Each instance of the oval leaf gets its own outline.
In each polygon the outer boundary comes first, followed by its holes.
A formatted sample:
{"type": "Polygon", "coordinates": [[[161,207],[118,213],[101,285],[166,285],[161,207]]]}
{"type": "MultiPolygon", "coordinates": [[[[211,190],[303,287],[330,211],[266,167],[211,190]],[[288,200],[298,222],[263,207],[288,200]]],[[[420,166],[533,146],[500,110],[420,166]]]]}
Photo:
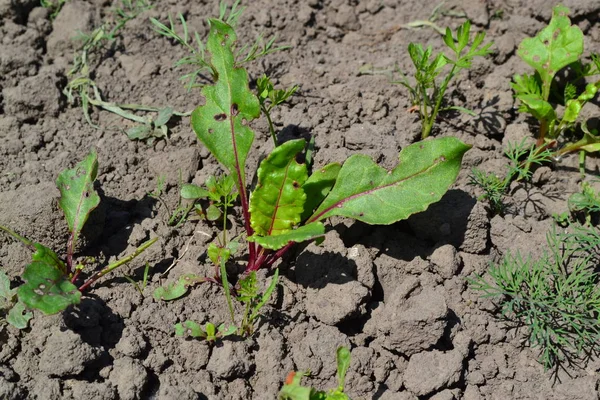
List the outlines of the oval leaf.
{"type": "Polygon", "coordinates": [[[182,198],[187,199],[203,199],[209,197],[209,191],[203,188],[193,184],[183,184],[181,188],[181,192],[180,194],[182,198]]]}
{"type": "Polygon", "coordinates": [[[206,278],[202,277],[192,274],[185,274],[180,277],[175,283],[168,285],[164,287],[160,287],[155,290],[153,294],[153,298],[158,301],[160,300],[167,301],[173,300],[181,297],[187,293],[189,287],[206,281],[206,278]]]}
{"type": "Polygon", "coordinates": [[[71,304],[80,304],[81,293],[54,264],[43,261],[34,261],[25,268],[23,276],[25,283],[18,288],[18,297],[28,308],[41,310],[44,314],[54,314],[63,310],[71,304]]]}
{"type": "Polygon", "coordinates": [[[261,162],[258,172],[258,183],[250,198],[251,225],[257,235],[263,236],[278,235],[289,231],[300,222],[306,199],[302,186],[308,178],[306,165],[298,163],[294,157],[305,148],[305,142],[302,138],[286,142],[275,148],[269,156],[261,162]]]}
{"type": "Polygon", "coordinates": [[[214,69],[215,84],[203,86],[202,94],[206,99],[206,104],[195,109],[191,118],[192,126],[199,139],[228,171],[236,177],[235,181],[245,182],[243,174],[246,158],[254,138],[254,133],[246,124],[260,115],[260,105],[258,99],[249,89],[248,78],[246,70],[235,66],[235,61],[232,49],[237,39],[234,29],[226,23],[216,19],[209,19],[211,27],[207,44],[207,49],[211,56],[210,63],[214,69]]]}
{"type": "Polygon", "coordinates": [[[63,171],[58,177],[56,183],[61,195],[59,200],[59,204],[65,215],[71,234],[69,241],[69,245],[68,254],[73,254],[75,246],[79,237],[80,233],[90,214],[100,203],[100,198],[95,190],[93,186],[97,175],[98,165],[96,151],[91,151],[89,155],[72,169],[63,171]]]}
{"type": "Polygon", "coordinates": [[[549,25],[532,38],[527,38],[523,40],[519,46],[517,53],[522,59],[537,71],[544,82],[550,82],[558,71],[570,64],[577,61],[583,52],[583,33],[579,27],[571,25],[571,20],[568,18],[569,10],[566,6],[558,5],[553,10],[553,15],[549,25]]]}
{"type": "Polygon", "coordinates": [[[398,166],[392,171],[385,170],[372,161],[369,157],[362,155],[351,156],[342,166],[335,185],[325,200],[308,221],[316,221],[336,215],[352,218],[371,224],[390,224],[407,218],[414,213],[423,211],[431,204],[440,200],[458,175],[463,155],[471,147],[452,137],[446,137],[416,143],[407,147],[400,152],[398,166]]]}

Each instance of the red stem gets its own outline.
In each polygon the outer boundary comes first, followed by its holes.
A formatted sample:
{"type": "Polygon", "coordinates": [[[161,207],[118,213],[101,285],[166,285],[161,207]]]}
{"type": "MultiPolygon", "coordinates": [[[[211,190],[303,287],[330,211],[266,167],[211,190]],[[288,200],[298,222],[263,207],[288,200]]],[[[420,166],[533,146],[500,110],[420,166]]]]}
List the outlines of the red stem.
{"type": "MultiPolygon", "coordinates": [[[[238,191],[240,194],[240,198],[244,220],[245,228],[248,236],[252,236],[253,230],[250,223],[249,204],[245,184],[245,177],[241,169],[235,136],[234,116],[237,111],[232,106],[230,110],[230,116],[229,120],[230,124],[230,129],[232,137],[232,144],[235,161],[235,167],[237,175],[237,181],[238,191]]],[[[256,245],[252,242],[248,242],[249,250],[249,267],[254,265],[256,258],[256,245]]]]}
{"type": "Polygon", "coordinates": [[[75,283],[76,280],[79,276],[81,272],[81,269],[77,269],[79,270],[76,270],[71,279],[71,283],[75,283]]]}
{"type": "Polygon", "coordinates": [[[90,277],[84,284],[79,287],[79,291],[82,292],[89,288],[90,286],[100,278],[103,276],[102,272],[104,271],[102,270],[100,271],[99,271],[90,277]]]}

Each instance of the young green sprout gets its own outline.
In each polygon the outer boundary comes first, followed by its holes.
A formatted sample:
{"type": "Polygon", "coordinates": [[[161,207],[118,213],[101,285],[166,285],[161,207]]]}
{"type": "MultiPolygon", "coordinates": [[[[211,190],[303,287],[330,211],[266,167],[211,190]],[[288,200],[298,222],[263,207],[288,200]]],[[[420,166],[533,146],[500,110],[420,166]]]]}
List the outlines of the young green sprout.
{"type": "Polygon", "coordinates": [[[530,114],[539,121],[539,130],[537,136],[537,150],[545,146],[554,149],[556,158],[574,151],[589,152],[600,152],[600,134],[596,131],[588,130],[586,121],[580,122],[579,116],[584,105],[595,97],[600,87],[600,80],[588,83],[582,93],[577,94],[577,86],[584,78],[600,74],[600,60],[597,55],[592,54],[590,63],[584,65],[580,59],[584,50],[584,40],[582,30],[568,19],[569,9],[560,4],[553,8],[553,14],[549,25],[532,38],[523,39],[516,54],[535,70],[534,74],[515,75],[512,86],[516,97],[520,102],[519,111],[530,114]],[[571,65],[576,73],[572,81],[567,82],[560,102],[565,107],[561,117],[558,112],[556,104],[552,103],[553,90],[556,86],[555,76],[560,70],[571,65]],[[577,136],[572,135],[579,126],[581,133],[577,136]]]}
{"type": "Polygon", "coordinates": [[[470,46],[469,45],[471,33],[471,24],[468,20],[457,29],[455,36],[448,27],[443,37],[444,42],[453,55],[449,57],[441,53],[434,56],[431,45],[425,48],[420,44],[410,43],[408,47],[408,52],[415,69],[414,86],[400,70],[401,79],[397,82],[408,89],[412,104],[418,111],[422,124],[421,137],[424,139],[429,136],[440,111],[453,110],[474,114],[464,107],[454,106],[443,107],[444,97],[449,84],[460,71],[471,67],[473,59],[477,57],[483,57],[491,53],[490,48],[493,43],[482,44],[486,35],[484,31],[476,34],[470,46]],[[447,70],[444,76],[443,71],[447,70]],[[450,66],[449,70],[445,66],[450,66]]]}

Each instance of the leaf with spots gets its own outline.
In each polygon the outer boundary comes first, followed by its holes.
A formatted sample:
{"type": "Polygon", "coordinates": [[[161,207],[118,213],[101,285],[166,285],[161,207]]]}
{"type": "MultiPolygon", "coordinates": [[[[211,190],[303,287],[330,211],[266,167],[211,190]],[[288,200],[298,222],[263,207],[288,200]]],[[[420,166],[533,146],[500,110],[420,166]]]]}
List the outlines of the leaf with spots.
{"type": "Polygon", "coordinates": [[[38,309],[46,314],[54,314],[63,310],[71,304],[79,304],[80,300],[81,294],[77,287],[70,282],[62,269],[64,266],[53,251],[35,242],[36,251],[33,256],[33,261],[26,267],[22,277],[25,283],[19,287],[17,292],[19,300],[31,309],[38,309]]]}
{"type": "Polygon", "coordinates": [[[542,81],[542,96],[544,100],[548,99],[550,88],[553,78],[557,72],[568,65],[577,61],[583,52],[583,33],[579,27],[572,25],[568,17],[569,9],[562,5],[557,5],[553,10],[553,15],[549,25],[532,38],[525,38],[518,47],[517,55],[538,72],[542,81]]]}
{"type": "Polygon", "coordinates": [[[97,155],[95,151],[91,151],[86,158],[75,166],[75,168],[66,170],[60,173],[57,179],[56,183],[61,195],[59,200],[59,204],[65,215],[71,234],[68,241],[67,250],[67,264],[69,271],[72,266],[72,259],[77,241],[84,226],[90,214],[100,203],[100,198],[93,186],[96,178],[98,169],[97,155]]]}
{"type": "Polygon", "coordinates": [[[250,205],[251,225],[256,235],[263,236],[273,236],[289,232],[292,228],[300,223],[306,199],[306,195],[302,187],[308,177],[306,164],[296,162],[296,157],[306,146],[303,138],[286,142],[275,148],[267,158],[262,161],[257,173],[258,183],[250,198],[250,205]]]}
{"type": "Polygon", "coordinates": [[[214,85],[203,86],[202,93],[206,100],[205,104],[195,109],[191,118],[192,126],[200,141],[206,146],[219,162],[225,166],[238,184],[238,189],[240,193],[244,190],[245,177],[244,173],[246,159],[254,138],[254,132],[246,125],[260,115],[260,104],[258,98],[249,90],[248,77],[246,70],[235,65],[234,48],[237,38],[234,29],[225,22],[215,19],[210,19],[210,31],[207,43],[207,49],[210,54],[210,62],[215,72],[213,77],[215,81],[214,85]]]}
{"type": "Polygon", "coordinates": [[[443,195],[454,182],[459,172],[463,155],[471,147],[452,137],[444,137],[413,144],[403,149],[399,155],[399,164],[392,171],[388,171],[379,166],[368,157],[363,155],[355,155],[346,160],[339,173],[334,187],[307,222],[313,222],[337,215],[356,219],[369,224],[390,224],[407,218],[412,214],[423,211],[431,204],[440,200],[443,195]]]}

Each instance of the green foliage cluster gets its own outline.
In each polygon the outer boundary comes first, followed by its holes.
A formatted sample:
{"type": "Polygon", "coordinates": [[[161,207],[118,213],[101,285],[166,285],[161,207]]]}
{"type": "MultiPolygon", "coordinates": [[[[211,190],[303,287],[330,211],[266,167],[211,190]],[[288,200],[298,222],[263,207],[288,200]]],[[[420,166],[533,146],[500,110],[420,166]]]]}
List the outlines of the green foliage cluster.
{"type": "Polygon", "coordinates": [[[600,86],[600,80],[586,84],[584,90],[579,90],[586,78],[600,74],[600,58],[595,54],[591,54],[591,62],[585,63],[581,60],[584,50],[584,38],[581,29],[572,23],[568,17],[569,9],[561,4],[553,8],[553,15],[549,25],[532,38],[526,38],[520,44],[517,52],[518,56],[535,70],[534,74],[515,75],[512,86],[521,104],[519,110],[529,114],[539,121],[539,131],[537,137],[537,149],[547,145],[555,149],[555,157],[576,151],[595,152],[600,151],[600,134],[596,131],[590,131],[587,127],[587,121],[579,121],[579,115],[584,105],[595,97],[600,86]],[[556,76],[563,68],[571,66],[573,72],[564,87],[563,94],[559,92],[556,76]],[[561,116],[557,109],[557,103],[565,107],[561,116]]]}
{"type": "Polygon", "coordinates": [[[21,236],[9,228],[0,225],[0,229],[21,242],[33,252],[31,263],[25,267],[22,277],[24,283],[16,289],[10,289],[10,282],[4,274],[0,275],[0,298],[4,300],[0,309],[11,307],[6,320],[21,329],[25,328],[31,315],[27,310],[37,309],[46,314],[55,314],[74,304],[79,304],[82,293],[101,277],[128,263],[140,254],[157,240],[157,238],[149,240],[136,249],[133,253],[107,266],[90,277],[78,288],[75,284],[85,265],[75,263],[74,258],[76,246],[90,214],[100,204],[100,198],[94,186],[98,169],[97,156],[93,151],[72,169],[64,170],[57,179],[56,183],[60,193],[59,206],[63,210],[70,234],[67,244],[66,255],[64,261],[50,248],[21,236]],[[17,297],[15,302],[15,292],[17,297]]]}
{"type": "Polygon", "coordinates": [[[558,215],[554,215],[555,220],[561,225],[566,227],[571,221],[575,221],[589,225],[587,226],[595,225],[599,222],[600,210],[600,192],[596,192],[590,183],[584,180],[581,184],[581,192],[573,193],[569,198],[567,203],[568,207],[568,211],[558,215]]]}
{"type": "Polygon", "coordinates": [[[279,394],[279,400],[350,400],[349,396],[344,393],[345,377],[350,365],[351,357],[350,351],[345,347],[339,347],[336,353],[338,386],[334,389],[326,391],[320,391],[310,387],[302,386],[301,381],[304,376],[309,376],[311,372],[291,372],[288,376],[279,394]]]}
{"type": "Polygon", "coordinates": [[[415,69],[414,86],[400,70],[401,79],[397,82],[408,89],[412,104],[417,108],[422,124],[421,135],[423,139],[429,136],[440,111],[449,110],[456,110],[472,114],[472,112],[462,107],[452,106],[442,108],[444,97],[449,84],[460,71],[471,67],[474,58],[483,57],[491,53],[490,48],[493,43],[483,44],[486,34],[482,32],[477,33],[469,46],[471,34],[471,24],[468,20],[457,29],[455,34],[447,27],[443,38],[444,42],[452,54],[451,58],[442,53],[434,55],[431,45],[425,48],[420,44],[410,43],[408,47],[408,52],[415,69]],[[451,66],[448,71],[445,66],[451,66]],[[447,72],[443,74],[445,68],[447,72]]]}
{"type": "Polygon", "coordinates": [[[564,367],[597,353],[597,347],[600,342],[600,277],[596,269],[600,260],[600,232],[595,228],[580,226],[572,226],[571,232],[557,234],[553,231],[547,235],[548,251],[539,259],[523,258],[519,255],[508,254],[497,264],[492,265],[488,272],[489,278],[478,276],[470,280],[471,287],[484,293],[484,297],[496,298],[500,304],[503,317],[526,327],[529,344],[540,351],[540,361],[546,369],[564,367]]]}
{"type": "MultiPolygon", "coordinates": [[[[390,224],[423,210],[430,204],[439,200],[456,178],[463,155],[470,147],[453,138],[442,138],[415,144],[406,148],[400,153],[398,166],[391,171],[383,169],[367,156],[353,155],[342,164],[332,163],[315,170],[305,160],[312,160],[311,144],[302,139],[278,143],[270,116],[271,109],[287,100],[298,89],[277,90],[266,75],[257,81],[257,94],[250,90],[249,79],[244,64],[253,58],[238,48],[235,28],[227,22],[226,10],[219,19],[209,19],[210,30],[206,44],[199,48],[202,59],[194,64],[199,68],[210,68],[213,83],[202,85],[202,94],[207,101],[192,113],[192,126],[198,137],[225,170],[225,176],[206,183],[206,188],[190,185],[182,186],[182,197],[189,199],[209,199],[208,208],[200,207],[200,212],[211,221],[222,217],[224,233],[208,246],[207,255],[215,267],[213,277],[185,276],[167,287],[156,289],[155,299],[171,300],[184,295],[191,286],[204,282],[214,282],[222,284],[230,311],[232,324],[236,324],[232,299],[237,299],[244,309],[238,334],[250,335],[254,329],[259,311],[271,296],[277,282],[277,269],[270,285],[261,294],[255,271],[274,265],[295,243],[322,238],[325,232],[323,220],[334,215],[345,216],[372,224],[390,224]],[[262,160],[256,173],[256,184],[252,190],[248,189],[246,163],[255,135],[249,124],[262,114],[266,116],[275,147],[269,155],[262,160]],[[231,239],[227,237],[227,212],[239,197],[245,235],[231,239]],[[231,285],[226,266],[235,262],[234,257],[241,249],[244,237],[248,246],[244,273],[231,285]]],[[[187,28],[182,36],[173,36],[174,28],[159,25],[155,20],[154,25],[180,43],[187,43],[187,28]]],[[[254,55],[257,45],[250,47],[249,54],[254,55]]]]}
{"type": "Polygon", "coordinates": [[[499,177],[495,174],[491,173],[486,173],[477,168],[473,168],[470,178],[469,184],[480,188],[484,192],[478,197],[478,201],[487,200],[493,214],[500,214],[504,213],[506,206],[504,202],[504,198],[509,188],[512,181],[517,180],[530,181],[532,174],[530,165],[540,165],[552,160],[552,152],[544,148],[536,151],[534,144],[526,147],[524,139],[520,144],[509,143],[509,144],[504,154],[509,160],[506,173],[503,177],[499,177]]]}

